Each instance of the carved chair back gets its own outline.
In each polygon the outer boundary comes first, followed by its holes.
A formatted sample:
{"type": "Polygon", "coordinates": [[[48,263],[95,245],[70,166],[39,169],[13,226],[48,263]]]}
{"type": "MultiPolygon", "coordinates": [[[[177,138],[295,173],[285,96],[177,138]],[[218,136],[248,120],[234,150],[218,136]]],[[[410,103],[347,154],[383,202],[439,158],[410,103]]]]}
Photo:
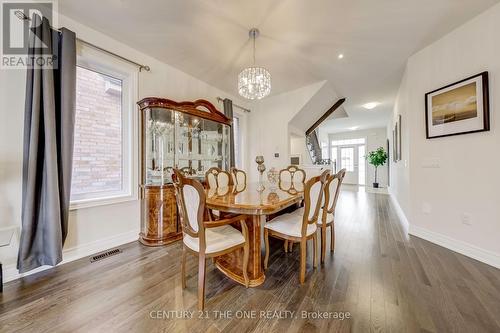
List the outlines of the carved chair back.
{"type": "Polygon", "coordinates": [[[302,228],[302,236],[306,235],[307,229],[308,224],[312,224],[317,222],[319,213],[323,199],[323,194],[326,183],[330,174],[330,170],[326,170],[319,176],[313,177],[306,182],[304,192],[304,199],[305,199],[302,228]]]}
{"type": "Polygon", "coordinates": [[[196,171],[192,168],[188,166],[186,167],[184,167],[180,169],[180,172],[185,176],[190,176],[196,174],[196,171]]]}
{"type": "Polygon", "coordinates": [[[324,206],[323,213],[325,218],[327,214],[334,214],[342,183],[346,173],[346,169],[342,169],[338,173],[329,176],[324,190],[324,206]]]}
{"type": "Polygon", "coordinates": [[[289,166],[285,169],[280,170],[279,175],[279,182],[301,183],[305,183],[306,175],[305,171],[304,170],[297,167],[297,166],[292,165],[290,166],[289,166]]]}
{"type": "Polygon", "coordinates": [[[205,249],[205,240],[204,217],[206,197],[203,185],[198,180],[185,177],[183,173],[178,169],[174,169],[173,182],[176,194],[176,198],[181,222],[182,231],[193,238],[199,238],[199,250],[205,249]]]}
{"type": "Polygon", "coordinates": [[[208,169],[205,175],[206,182],[209,188],[224,188],[233,185],[233,180],[231,174],[226,171],[222,170],[221,169],[216,167],[211,167],[213,168],[208,169]]]}
{"type": "Polygon", "coordinates": [[[234,167],[232,167],[231,170],[230,170],[233,177],[233,183],[236,185],[246,185],[247,181],[247,177],[246,172],[240,169],[238,169],[234,167]]]}

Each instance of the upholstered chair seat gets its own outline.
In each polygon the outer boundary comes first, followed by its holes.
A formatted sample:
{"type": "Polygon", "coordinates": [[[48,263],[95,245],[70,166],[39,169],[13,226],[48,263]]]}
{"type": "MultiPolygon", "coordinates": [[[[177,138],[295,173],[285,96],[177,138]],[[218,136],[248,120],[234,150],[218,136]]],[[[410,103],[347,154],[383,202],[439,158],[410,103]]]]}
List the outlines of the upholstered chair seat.
{"type": "MultiPolygon", "coordinates": [[[[265,227],[270,230],[272,230],[282,234],[294,237],[302,237],[302,231],[303,217],[304,207],[291,213],[281,215],[268,222],[265,227]]],[[[316,224],[308,224],[306,231],[306,236],[310,236],[316,232],[317,228],[316,224]]]]}
{"type": "MultiPolygon", "coordinates": [[[[233,227],[229,225],[225,225],[219,227],[209,228],[205,230],[205,240],[206,244],[205,253],[209,254],[225,250],[245,243],[245,239],[240,231],[233,227]]],[[[192,237],[186,233],[183,238],[183,242],[187,247],[196,252],[199,252],[199,238],[192,237]]]]}

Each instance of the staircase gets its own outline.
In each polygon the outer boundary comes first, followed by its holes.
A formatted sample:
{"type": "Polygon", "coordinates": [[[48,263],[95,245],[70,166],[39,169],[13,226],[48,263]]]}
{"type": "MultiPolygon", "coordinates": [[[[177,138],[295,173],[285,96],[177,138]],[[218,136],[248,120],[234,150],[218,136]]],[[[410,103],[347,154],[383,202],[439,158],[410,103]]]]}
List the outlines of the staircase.
{"type": "Polygon", "coordinates": [[[321,164],[322,158],[322,151],[319,142],[316,129],[312,132],[306,136],[306,142],[307,148],[310,154],[313,164],[321,164]]]}
{"type": "Polygon", "coordinates": [[[306,132],[306,145],[312,160],[313,164],[318,165],[326,165],[332,162],[328,159],[323,159],[322,154],[322,150],[318,139],[317,130],[321,123],[328,119],[333,112],[334,112],[345,102],[346,98],[341,98],[316,121],[306,132]]]}

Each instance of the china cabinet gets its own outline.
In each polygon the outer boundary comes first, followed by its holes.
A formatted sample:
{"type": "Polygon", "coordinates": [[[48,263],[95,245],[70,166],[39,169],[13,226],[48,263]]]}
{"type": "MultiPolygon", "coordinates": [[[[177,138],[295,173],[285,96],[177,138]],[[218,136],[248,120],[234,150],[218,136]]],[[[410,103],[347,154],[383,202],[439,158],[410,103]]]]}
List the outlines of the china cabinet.
{"type": "Polygon", "coordinates": [[[149,97],[138,102],[140,110],[141,142],[141,227],[140,240],[144,245],[157,246],[167,244],[182,237],[178,216],[174,190],[171,177],[173,168],[178,168],[188,176],[204,181],[205,172],[213,166],[228,171],[230,160],[230,143],[231,120],[218,110],[210,102],[203,100],[197,100],[193,102],[177,102],[163,98],[149,97]]]}

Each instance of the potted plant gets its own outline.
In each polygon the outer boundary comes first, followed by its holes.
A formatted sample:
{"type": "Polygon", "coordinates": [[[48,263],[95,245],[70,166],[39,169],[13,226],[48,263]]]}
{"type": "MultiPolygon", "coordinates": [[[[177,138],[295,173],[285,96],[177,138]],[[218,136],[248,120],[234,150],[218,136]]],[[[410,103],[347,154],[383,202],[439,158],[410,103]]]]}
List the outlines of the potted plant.
{"type": "Polygon", "coordinates": [[[373,185],[374,189],[379,187],[379,185],[377,181],[377,174],[378,168],[379,166],[383,166],[386,162],[388,158],[388,156],[384,148],[381,147],[377,149],[377,150],[369,152],[366,157],[369,163],[373,165],[375,168],[375,177],[373,185]]]}

